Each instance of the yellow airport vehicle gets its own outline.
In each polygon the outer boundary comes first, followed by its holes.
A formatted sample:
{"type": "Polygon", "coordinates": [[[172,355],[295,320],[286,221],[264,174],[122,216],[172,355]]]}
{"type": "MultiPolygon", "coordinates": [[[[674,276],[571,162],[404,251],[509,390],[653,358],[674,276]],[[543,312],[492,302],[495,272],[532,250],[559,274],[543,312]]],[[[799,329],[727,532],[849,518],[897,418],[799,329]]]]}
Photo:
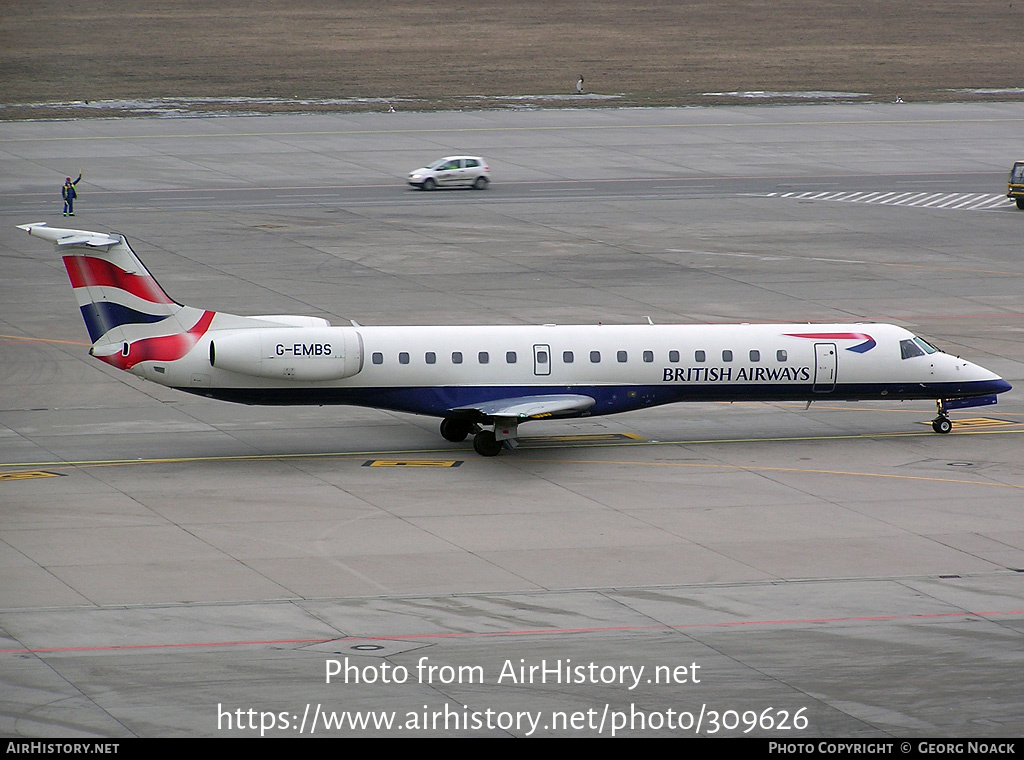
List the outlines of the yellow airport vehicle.
{"type": "Polygon", "coordinates": [[[1015,200],[1018,209],[1024,209],[1024,161],[1018,161],[1014,163],[1009,176],[1008,184],[1007,197],[1015,200]]]}

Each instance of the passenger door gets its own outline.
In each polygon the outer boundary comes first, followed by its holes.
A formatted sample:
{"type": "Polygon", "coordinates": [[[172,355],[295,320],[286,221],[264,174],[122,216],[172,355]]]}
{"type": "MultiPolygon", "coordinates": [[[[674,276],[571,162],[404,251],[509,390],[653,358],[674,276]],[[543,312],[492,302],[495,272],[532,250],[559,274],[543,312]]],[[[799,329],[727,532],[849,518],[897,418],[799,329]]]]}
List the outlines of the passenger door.
{"type": "Polygon", "coordinates": [[[815,343],[815,371],[812,391],[816,393],[828,393],[834,390],[837,379],[837,356],[836,343],[815,343]]]}
{"type": "Polygon", "coordinates": [[[551,358],[549,345],[545,344],[536,344],[533,346],[534,358],[534,372],[536,376],[549,376],[551,373],[551,358]]]}

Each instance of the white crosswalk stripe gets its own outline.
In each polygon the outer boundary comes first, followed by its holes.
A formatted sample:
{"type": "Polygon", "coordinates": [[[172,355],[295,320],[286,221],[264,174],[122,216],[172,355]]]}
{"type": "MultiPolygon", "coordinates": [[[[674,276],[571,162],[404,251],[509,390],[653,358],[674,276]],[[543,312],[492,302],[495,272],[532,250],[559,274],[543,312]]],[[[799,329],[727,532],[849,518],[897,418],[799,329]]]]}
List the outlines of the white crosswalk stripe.
{"type": "Polygon", "coordinates": [[[803,192],[774,192],[765,194],[766,197],[775,197],[802,200],[812,200],[859,203],[953,210],[1001,210],[1014,207],[1016,202],[1004,195],[981,193],[897,192],[865,191],[835,192],[805,191],[803,192]]]}

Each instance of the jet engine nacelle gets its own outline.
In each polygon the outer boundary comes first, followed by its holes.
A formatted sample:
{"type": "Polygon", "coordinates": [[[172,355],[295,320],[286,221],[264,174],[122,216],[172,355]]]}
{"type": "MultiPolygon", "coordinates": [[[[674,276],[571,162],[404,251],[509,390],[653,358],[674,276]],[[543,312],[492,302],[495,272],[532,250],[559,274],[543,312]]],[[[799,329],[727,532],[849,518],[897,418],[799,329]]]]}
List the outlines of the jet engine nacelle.
{"type": "Polygon", "coordinates": [[[209,346],[209,360],[212,367],[256,377],[280,380],[311,381],[328,381],[352,377],[360,371],[362,364],[361,338],[353,327],[328,327],[318,328],[254,328],[213,337],[209,346]]]}

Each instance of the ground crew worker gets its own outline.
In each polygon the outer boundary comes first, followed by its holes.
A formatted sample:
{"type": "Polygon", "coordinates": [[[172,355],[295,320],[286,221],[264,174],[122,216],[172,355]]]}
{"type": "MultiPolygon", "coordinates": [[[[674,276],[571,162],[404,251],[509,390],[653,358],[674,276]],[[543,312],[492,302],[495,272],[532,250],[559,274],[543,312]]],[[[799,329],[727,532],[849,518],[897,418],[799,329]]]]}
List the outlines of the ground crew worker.
{"type": "Polygon", "coordinates": [[[76,180],[72,181],[68,176],[62,189],[62,197],[64,201],[64,216],[75,216],[73,207],[75,198],[78,196],[75,187],[82,177],[81,172],[76,180]]]}

